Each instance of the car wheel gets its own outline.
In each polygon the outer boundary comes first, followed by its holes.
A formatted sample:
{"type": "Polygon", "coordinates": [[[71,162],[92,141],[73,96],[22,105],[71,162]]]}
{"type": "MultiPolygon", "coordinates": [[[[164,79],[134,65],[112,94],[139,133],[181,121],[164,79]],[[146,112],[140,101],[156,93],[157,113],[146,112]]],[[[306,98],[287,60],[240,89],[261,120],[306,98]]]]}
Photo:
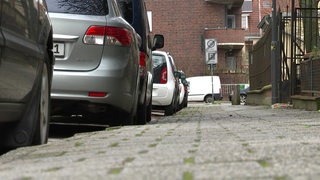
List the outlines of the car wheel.
{"type": "Polygon", "coordinates": [[[167,116],[173,115],[175,111],[175,104],[176,104],[174,100],[175,99],[173,99],[170,105],[166,107],[165,106],[165,110],[164,115],[167,116]]]}
{"type": "MultiPolygon", "coordinates": [[[[179,105],[180,98],[180,94],[178,90],[177,90],[176,95],[174,108],[174,112],[178,112],[180,109],[180,103],[179,105]]],[[[180,88],[176,88],[178,89],[180,88]]]]}
{"type": "Polygon", "coordinates": [[[136,124],[141,125],[142,125],[146,124],[147,120],[147,108],[148,108],[146,104],[146,97],[144,103],[139,105],[137,114],[138,116],[137,115],[137,120],[136,124]]]}
{"type": "Polygon", "coordinates": [[[240,103],[242,104],[246,104],[246,95],[240,95],[240,103]]]}
{"type": "Polygon", "coordinates": [[[186,96],[183,101],[183,108],[187,107],[188,105],[188,101],[186,96]]]}
{"type": "Polygon", "coordinates": [[[147,116],[146,121],[149,122],[151,121],[152,105],[152,96],[149,103],[149,105],[147,107],[147,114],[146,112],[147,116]]]}
{"type": "Polygon", "coordinates": [[[49,124],[50,113],[49,112],[50,102],[50,98],[49,77],[49,73],[48,68],[46,63],[44,63],[43,68],[41,81],[40,100],[37,105],[38,106],[37,113],[35,120],[36,125],[34,131],[33,140],[32,144],[35,145],[43,144],[47,143],[48,138],[49,124]]]}
{"type": "Polygon", "coordinates": [[[213,101],[212,95],[207,95],[204,100],[206,104],[207,103],[212,103],[213,101]]]}

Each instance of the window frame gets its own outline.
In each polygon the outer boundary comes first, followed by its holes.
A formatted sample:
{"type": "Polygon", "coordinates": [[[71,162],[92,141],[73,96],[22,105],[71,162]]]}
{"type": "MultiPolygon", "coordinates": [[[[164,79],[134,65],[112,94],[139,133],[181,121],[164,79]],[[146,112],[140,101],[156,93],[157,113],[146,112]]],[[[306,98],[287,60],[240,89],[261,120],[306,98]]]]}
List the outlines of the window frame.
{"type": "Polygon", "coordinates": [[[236,20],[235,15],[231,14],[228,14],[227,17],[227,24],[226,25],[227,29],[235,29],[236,27],[236,21],[235,23],[236,20]],[[229,27],[229,20],[231,20],[232,25],[231,26],[233,27],[229,27]]]}
{"type": "Polygon", "coordinates": [[[249,29],[249,18],[250,14],[241,14],[241,28],[247,30],[249,29]]]}
{"type": "Polygon", "coordinates": [[[245,13],[253,12],[253,7],[252,0],[244,0],[242,7],[242,12],[247,12],[245,13]],[[245,2],[249,3],[248,7],[250,8],[243,10],[243,8],[246,3],[245,2]]]}
{"type": "Polygon", "coordinates": [[[226,58],[226,69],[231,71],[235,71],[237,67],[236,58],[235,56],[227,55],[226,58]]]}

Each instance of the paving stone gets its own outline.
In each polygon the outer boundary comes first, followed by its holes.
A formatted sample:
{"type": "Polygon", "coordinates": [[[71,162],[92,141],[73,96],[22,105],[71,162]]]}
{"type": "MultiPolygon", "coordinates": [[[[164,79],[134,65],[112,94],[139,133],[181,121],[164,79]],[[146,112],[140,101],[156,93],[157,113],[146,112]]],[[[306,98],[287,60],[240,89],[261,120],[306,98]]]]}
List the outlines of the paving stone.
{"type": "Polygon", "coordinates": [[[11,180],[25,179],[30,180],[64,180],[75,179],[79,180],[122,179],[188,180],[195,179],[207,180],[212,179],[282,179],[315,180],[320,179],[320,112],[306,111],[289,108],[273,108],[266,106],[250,106],[238,105],[234,106],[229,103],[214,104],[190,103],[188,107],[171,116],[155,115],[149,124],[141,126],[129,126],[108,128],[101,131],[81,133],[69,138],[49,139],[49,144],[38,146],[18,148],[0,156],[0,179],[11,180]]]}

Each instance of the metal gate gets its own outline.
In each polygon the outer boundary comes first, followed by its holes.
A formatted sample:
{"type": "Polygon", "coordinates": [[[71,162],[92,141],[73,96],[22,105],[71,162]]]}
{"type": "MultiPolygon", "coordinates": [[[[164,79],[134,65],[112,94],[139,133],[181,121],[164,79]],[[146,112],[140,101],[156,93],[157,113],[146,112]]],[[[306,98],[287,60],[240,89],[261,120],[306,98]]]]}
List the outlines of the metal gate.
{"type": "Polygon", "coordinates": [[[278,25],[279,29],[280,63],[280,69],[279,100],[282,102],[290,102],[290,95],[302,94],[315,95],[316,93],[320,93],[320,88],[318,84],[320,83],[320,70],[319,65],[320,57],[318,61],[316,56],[320,56],[320,52],[319,47],[320,43],[319,38],[319,12],[318,4],[312,4],[312,1],[308,0],[301,0],[300,4],[296,5],[292,1],[292,7],[296,7],[281,13],[280,18],[281,16],[280,22],[278,25]]]}

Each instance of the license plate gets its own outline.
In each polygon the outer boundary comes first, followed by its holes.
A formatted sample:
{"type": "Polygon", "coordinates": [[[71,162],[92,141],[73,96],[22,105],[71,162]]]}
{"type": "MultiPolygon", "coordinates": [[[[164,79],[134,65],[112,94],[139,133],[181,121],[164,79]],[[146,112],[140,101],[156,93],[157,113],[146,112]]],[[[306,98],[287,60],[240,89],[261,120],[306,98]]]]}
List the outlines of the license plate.
{"type": "Polygon", "coordinates": [[[55,56],[60,57],[64,57],[65,53],[65,44],[63,43],[53,43],[53,52],[55,56]]]}

